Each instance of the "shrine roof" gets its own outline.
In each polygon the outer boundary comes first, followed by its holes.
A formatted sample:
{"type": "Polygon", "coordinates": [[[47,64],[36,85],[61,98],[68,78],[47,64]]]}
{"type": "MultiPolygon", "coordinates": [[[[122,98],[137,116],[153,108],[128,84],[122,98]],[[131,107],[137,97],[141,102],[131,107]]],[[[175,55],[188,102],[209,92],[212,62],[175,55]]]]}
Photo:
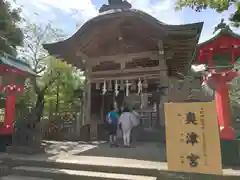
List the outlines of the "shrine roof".
{"type": "Polygon", "coordinates": [[[192,55],[198,42],[202,29],[203,23],[198,23],[179,25],[170,25],[162,22],[142,11],[133,9],[111,9],[102,13],[86,22],[76,33],[66,40],[50,44],[44,44],[43,46],[50,54],[65,60],[66,62],[75,66],[80,69],[85,70],[84,61],[89,58],[96,58],[102,56],[108,56],[127,53],[134,53],[146,51],[158,51],[157,45],[159,40],[162,40],[164,44],[164,48],[173,50],[173,59],[168,61],[168,63],[174,71],[186,72],[189,67],[189,63],[192,59],[192,55]],[[124,40],[115,40],[122,36],[124,40]]]}
{"type": "Polygon", "coordinates": [[[0,64],[4,64],[9,66],[20,70],[30,75],[37,76],[37,75],[31,68],[29,64],[8,54],[1,52],[0,53],[0,64]]]}
{"type": "Polygon", "coordinates": [[[203,42],[198,44],[198,46],[199,48],[216,40],[222,36],[227,36],[232,37],[238,39],[240,39],[240,35],[237,34],[232,31],[229,27],[224,27],[226,28],[220,29],[214,33],[212,37],[209,39],[203,42]]]}

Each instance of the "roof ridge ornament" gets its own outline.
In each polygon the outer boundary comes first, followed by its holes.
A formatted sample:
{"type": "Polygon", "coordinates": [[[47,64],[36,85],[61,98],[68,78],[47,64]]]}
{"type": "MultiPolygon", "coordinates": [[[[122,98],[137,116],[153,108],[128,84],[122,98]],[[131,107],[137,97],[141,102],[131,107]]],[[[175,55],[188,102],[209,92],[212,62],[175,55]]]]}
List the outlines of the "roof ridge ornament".
{"type": "Polygon", "coordinates": [[[220,30],[221,31],[227,31],[232,32],[232,31],[229,26],[229,25],[225,23],[223,18],[222,18],[220,23],[214,28],[214,30],[213,34],[220,30]]]}
{"type": "Polygon", "coordinates": [[[99,13],[100,13],[111,10],[118,9],[128,9],[132,8],[132,5],[128,2],[125,0],[108,0],[108,5],[105,4],[101,6],[100,10],[99,8],[99,13]]]}

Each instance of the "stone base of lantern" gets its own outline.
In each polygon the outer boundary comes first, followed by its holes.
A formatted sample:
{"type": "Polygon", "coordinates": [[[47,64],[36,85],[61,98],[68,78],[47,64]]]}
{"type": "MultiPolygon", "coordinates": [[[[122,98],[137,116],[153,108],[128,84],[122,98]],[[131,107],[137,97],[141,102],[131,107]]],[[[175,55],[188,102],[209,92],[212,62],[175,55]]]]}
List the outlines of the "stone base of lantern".
{"type": "Polygon", "coordinates": [[[8,153],[23,153],[30,154],[43,153],[44,151],[44,147],[42,147],[41,142],[41,141],[40,122],[34,122],[31,118],[29,119],[19,120],[21,121],[17,122],[16,125],[15,130],[12,137],[12,146],[8,147],[7,150],[8,153]]]}
{"type": "Polygon", "coordinates": [[[235,134],[234,129],[230,126],[226,126],[228,127],[220,127],[220,139],[223,140],[234,140],[235,138],[235,134]]]}
{"type": "Polygon", "coordinates": [[[7,148],[7,153],[12,154],[41,154],[45,152],[44,147],[40,148],[42,147],[38,148],[40,147],[36,148],[36,147],[34,148],[26,146],[10,146],[8,147],[7,148]]]}

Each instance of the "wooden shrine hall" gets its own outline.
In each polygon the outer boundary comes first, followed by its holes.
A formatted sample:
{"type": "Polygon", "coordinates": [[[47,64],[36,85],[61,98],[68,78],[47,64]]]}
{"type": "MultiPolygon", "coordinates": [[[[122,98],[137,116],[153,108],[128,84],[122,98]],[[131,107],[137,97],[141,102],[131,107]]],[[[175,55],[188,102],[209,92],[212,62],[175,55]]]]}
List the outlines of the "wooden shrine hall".
{"type": "MultiPolygon", "coordinates": [[[[130,2],[119,0],[113,0],[99,8],[99,15],[89,20],[71,37],[63,41],[50,44],[44,44],[44,47],[50,54],[62,59],[85,72],[86,81],[85,88],[85,123],[91,124],[91,132],[94,133],[98,124],[102,124],[106,114],[111,104],[115,103],[119,107],[126,105],[136,108],[142,115],[144,129],[150,129],[152,130],[164,125],[163,103],[170,101],[179,101],[188,96],[189,90],[189,83],[195,84],[196,88],[200,89],[200,81],[190,81],[183,86],[179,81],[189,70],[195,49],[201,33],[203,23],[199,23],[180,25],[171,25],[163,23],[146,13],[132,8],[130,2]]],[[[203,99],[208,97],[202,95],[203,99]]]]}

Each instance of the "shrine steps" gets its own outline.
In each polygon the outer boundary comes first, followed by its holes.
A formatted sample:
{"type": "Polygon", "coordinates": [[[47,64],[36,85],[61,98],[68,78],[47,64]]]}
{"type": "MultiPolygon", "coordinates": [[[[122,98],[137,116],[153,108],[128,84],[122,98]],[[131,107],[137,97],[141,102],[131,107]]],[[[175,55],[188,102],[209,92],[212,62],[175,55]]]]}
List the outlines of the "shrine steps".
{"type": "MultiPolygon", "coordinates": [[[[9,160],[0,157],[5,162],[9,164],[8,166],[12,167],[9,174],[13,177],[23,176],[44,178],[53,180],[57,180],[61,179],[63,180],[67,179],[78,180],[99,180],[103,179],[114,180],[156,180],[159,173],[159,171],[155,168],[148,162],[144,162],[147,164],[138,164],[138,162],[131,162],[127,159],[124,160],[125,164],[122,164],[123,160],[120,162],[113,164],[111,162],[108,158],[102,157],[93,158],[89,157],[74,160],[71,158],[69,159],[65,157],[64,159],[53,160],[49,160],[38,158],[35,159],[31,158],[25,158],[21,157],[15,158],[9,158],[9,160]],[[131,163],[128,164],[128,160],[131,163]]],[[[17,178],[9,179],[0,179],[1,180],[14,180],[17,178]]],[[[5,178],[11,178],[6,176],[5,176],[5,178]]],[[[28,179],[31,180],[36,180],[34,179],[28,179]]]]}

